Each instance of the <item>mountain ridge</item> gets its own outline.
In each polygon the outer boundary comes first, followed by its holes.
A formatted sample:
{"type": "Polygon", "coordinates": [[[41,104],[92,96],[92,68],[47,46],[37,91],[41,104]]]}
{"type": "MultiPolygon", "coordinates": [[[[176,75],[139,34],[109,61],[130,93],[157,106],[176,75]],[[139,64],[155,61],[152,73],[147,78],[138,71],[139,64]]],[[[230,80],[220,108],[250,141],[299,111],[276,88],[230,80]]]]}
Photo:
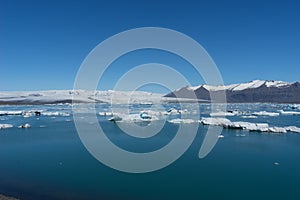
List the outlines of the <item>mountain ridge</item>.
{"type": "Polygon", "coordinates": [[[292,83],[280,81],[270,80],[254,80],[249,82],[236,84],[226,85],[222,85],[216,86],[204,84],[196,86],[186,86],[178,89],[164,96],[165,97],[189,98],[193,98],[194,94],[199,99],[210,101],[211,100],[210,95],[226,94],[226,98],[228,103],[300,103],[300,82],[292,82],[292,83]]]}

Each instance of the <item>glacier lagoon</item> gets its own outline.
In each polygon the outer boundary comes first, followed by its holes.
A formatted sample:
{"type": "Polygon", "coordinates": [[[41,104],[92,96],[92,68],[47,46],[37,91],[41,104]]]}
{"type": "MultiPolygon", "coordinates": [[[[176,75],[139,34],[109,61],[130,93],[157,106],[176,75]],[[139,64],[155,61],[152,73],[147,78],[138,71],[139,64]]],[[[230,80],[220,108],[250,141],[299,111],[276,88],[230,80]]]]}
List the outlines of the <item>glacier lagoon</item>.
{"type": "MultiPolygon", "coordinates": [[[[189,149],[176,161],[170,165],[158,171],[142,174],[132,174],[117,171],[106,166],[95,159],[83,146],[76,131],[72,115],[72,107],[68,104],[59,104],[55,105],[0,106],[0,124],[8,124],[14,127],[1,128],[0,133],[0,193],[23,199],[181,199],[284,199],[297,199],[300,195],[298,188],[300,181],[300,134],[295,132],[280,133],[272,132],[251,131],[244,129],[232,129],[224,128],[222,132],[223,138],[219,139],[212,151],[203,160],[198,157],[199,150],[208,126],[199,122],[199,128],[195,139],[189,149]],[[30,124],[30,128],[17,128],[26,123],[30,124]],[[41,116],[35,116],[33,111],[41,111],[41,116]]],[[[208,118],[218,114],[221,119],[225,116],[232,122],[264,123],[272,127],[287,127],[291,126],[300,127],[300,105],[276,104],[229,104],[227,113],[211,114],[209,104],[200,104],[200,111],[201,117],[208,118]]],[[[161,148],[173,138],[178,126],[179,114],[175,112],[167,116],[167,122],[159,134],[150,140],[132,138],[122,132],[116,124],[108,121],[111,109],[109,104],[96,104],[96,108],[98,120],[110,139],[119,146],[130,151],[139,152],[147,152],[161,148]]],[[[132,105],[132,110],[151,110],[152,105],[139,105],[132,105]]],[[[165,104],[165,110],[174,109],[180,109],[178,104],[165,104]]]]}

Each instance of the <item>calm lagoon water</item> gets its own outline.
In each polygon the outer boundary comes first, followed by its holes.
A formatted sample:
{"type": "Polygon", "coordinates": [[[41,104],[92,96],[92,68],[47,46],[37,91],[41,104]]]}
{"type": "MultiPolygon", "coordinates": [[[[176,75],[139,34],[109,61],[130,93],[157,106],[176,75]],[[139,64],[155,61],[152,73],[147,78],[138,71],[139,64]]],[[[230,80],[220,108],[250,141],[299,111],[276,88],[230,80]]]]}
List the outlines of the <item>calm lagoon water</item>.
{"type": "MultiPolygon", "coordinates": [[[[53,115],[39,117],[33,116],[26,118],[22,116],[0,116],[0,124],[13,124],[13,128],[0,130],[0,193],[17,197],[21,199],[109,199],[262,199],[300,199],[300,134],[295,133],[279,134],[265,134],[243,130],[232,130],[224,129],[222,133],[225,137],[219,140],[215,147],[205,159],[198,159],[198,153],[208,126],[200,125],[195,140],[185,154],[174,163],[158,171],[142,174],[132,174],[116,171],[104,165],[95,159],[85,148],[81,142],[75,128],[69,105],[41,106],[1,106],[0,110],[41,110],[49,112],[58,112],[69,113],[70,116],[53,115]],[[18,129],[17,126],[30,122],[31,128],[27,129],[18,129]],[[280,165],[273,165],[276,161],[280,165]]],[[[179,125],[167,123],[157,139],[152,140],[145,145],[140,141],[133,140],[122,132],[116,124],[107,121],[107,117],[98,117],[102,126],[109,134],[109,138],[119,145],[126,149],[140,151],[150,151],[160,148],[174,137],[179,125]]],[[[227,117],[233,121],[263,122],[278,126],[288,126],[292,125],[300,127],[300,115],[281,115],[276,117],[260,116],[255,119],[244,119],[239,116],[227,117]]],[[[235,104],[228,107],[246,112],[265,111],[291,110],[290,105],[262,104],[235,104]]],[[[210,105],[201,105],[201,115],[206,116],[210,105]]],[[[97,109],[101,111],[110,109],[108,105],[98,105],[97,109]]],[[[177,105],[167,105],[172,108],[177,105]]]]}

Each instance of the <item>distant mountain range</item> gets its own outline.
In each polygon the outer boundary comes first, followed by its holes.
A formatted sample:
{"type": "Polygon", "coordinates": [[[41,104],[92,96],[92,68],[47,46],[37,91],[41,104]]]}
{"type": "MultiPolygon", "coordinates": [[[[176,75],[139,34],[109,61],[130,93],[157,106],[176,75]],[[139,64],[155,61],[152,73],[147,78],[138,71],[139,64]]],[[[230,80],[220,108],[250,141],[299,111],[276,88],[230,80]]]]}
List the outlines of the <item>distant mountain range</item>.
{"type": "Polygon", "coordinates": [[[174,91],[164,96],[166,97],[191,98],[196,95],[197,99],[205,100],[210,101],[210,94],[226,93],[227,101],[229,103],[252,103],[257,102],[266,103],[300,103],[300,83],[298,82],[289,83],[281,81],[273,81],[255,80],[250,82],[223,86],[201,85],[193,87],[187,86],[174,91]]]}
{"type": "Polygon", "coordinates": [[[59,90],[37,91],[0,92],[0,105],[45,104],[70,103],[113,103],[129,104],[127,103],[140,104],[173,103],[180,102],[210,102],[210,95],[226,94],[228,104],[229,103],[252,103],[256,102],[281,103],[300,103],[300,82],[289,83],[280,81],[269,81],[255,80],[247,83],[235,84],[224,86],[201,85],[192,87],[188,86],[179,89],[165,95],[139,91],[114,91],[110,90],[106,91],[70,90],[59,90]],[[195,94],[198,99],[195,99],[195,94]]]}

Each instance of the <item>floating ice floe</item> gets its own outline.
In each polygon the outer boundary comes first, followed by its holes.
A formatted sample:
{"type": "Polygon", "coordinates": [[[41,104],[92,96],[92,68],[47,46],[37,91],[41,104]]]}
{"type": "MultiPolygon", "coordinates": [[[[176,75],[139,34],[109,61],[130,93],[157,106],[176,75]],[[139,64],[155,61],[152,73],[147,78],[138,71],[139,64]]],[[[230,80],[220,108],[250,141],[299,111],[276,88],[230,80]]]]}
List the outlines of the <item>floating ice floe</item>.
{"type": "Polygon", "coordinates": [[[113,116],[113,113],[111,112],[99,112],[99,115],[102,116],[113,116]]]}
{"type": "Polygon", "coordinates": [[[176,115],[181,114],[188,113],[188,110],[186,110],[188,109],[180,110],[174,108],[170,108],[167,112],[168,115],[176,115]]]}
{"type": "Polygon", "coordinates": [[[23,115],[24,118],[27,118],[33,116],[40,116],[42,111],[23,111],[22,115],[23,115]]]}
{"type": "Polygon", "coordinates": [[[278,116],[279,116],[279,113],[274,112],[260,111],[258,112],[254,112],[253,115],[260,116],[275,116],[273,117],[278,116]]]}
{"type": "Polygon", "coordinates": [[[210,116],[215,117],[220,117],[231,116],[242,115],[243,113],[242,111],[234,110],[229,110],[226,112],[220,112],[222,111],[218,112],[210,113],[210,116]]]}
{"type": "Polygon", "coordinates": [[[109,121],[118,122],[116,121],[131,122],[146,122],[155,121],[161,119],[164,114],[163,112],[145,111],[140,111],[140,113],[136,114],[129,114],[113,113],[111,117],[107,120],[109,121]]]}
{"type": "Polygon", "coordinates": [[[8,124],[0,124],[0,129],[12,128],[13,126],[14,125],[8,124]]]}
{"type": "Polygon", "coordinates": [[[154,121],[159,120],[159,118],[153,115],[149,115],[149,114],[145,112],[141,112],[140,114],[131,114],[127,116],[122,116],[124,122],[125,121],[139,122],[148,121],[154,121]]]}
{"type": "Polygon", "coordinates": [[[149,101],[143,101],[145,102],[141,102],[138,104],[143,105],[153,105],[153,102],[149,101]]]}
{"type": "Polygon", "coordinates": [[[214,117],[217,116],[219,117],[224,116],[235,116],[236,114],[232,112],[216,112],[214,113],[210,113],[210,116],[214,117]]]}
{"type": "Polygon", "coordinates": [[[245,116],[241,116],[241,118],[252,119],[258,118],[256,117],[258,116],[251,115],[247,115],[245,116]]]}
{"type": "Polygon", "coordinates": [[[233,129],[245,129],[251,131],[262,131],[262,132],[266,130],[270,126],[266,123],[258,123],[242,122],[232,122],[232,124],[227,126],[223,126],[226,128],[233,129]]]}
{"type": "Polygon", "coordinates": [[[247,135],[243,133],[241,135],[241,133],[237,133],[236,136],[239,137],[245,137],[247,135]]]}
{"type": "Polygon", "coordinates": [[[296,109],[300,110],[300,105],[298,104],[293,104],[295,105],[290,105],[288,106],[292,109],[296,109]]]}
{"type": "Polygon", "coordinates": [[[145,120],[149,120],[153,118],[148,114],[148,113],[144,111],[145,112],[141,112],[140,114],[140,118],[145,120]]]}
{"type": "Polygon", "coordinates": [[[221,126],[225,128],[232,129],[241,129],[251,131],[267,132],[276,133],[284,133],[291,132],[300,133],[300,128],[299,128],[295,126],[282,127],[278,127],[274,126],[275,127],[271,127],[266,123],[260,123],[240,122],[232,122],[229,120],[225,118],[202,118],[201,121],[202,124],[206,125],[210,125],[221,126]]]}
{"type": "Polygon", "coordinates": [[[117,115],[113,115],[112,117],[108,119],[108,121],[117,122],[118,121],[122,121],[122,117],[121,117],[117,115]]]}
{"type": "Polygon", "coordinates": [[[180,114],[179,110],[178,110],[174,108],[171,108],[166,112],[170,115],[175,115],[180,114]]]}
{"type": "Polygon", "coordinates": [[[26,125],[21,125],[17,127],[19,128],[30,128],[31,127],[29,123],[24,124],[26,125]]]}
{"type": "Polygon", "coordinates": [[[287,126],[289,127],[285,127],[287,131],[298,133],[300,133],[300,128],[295,126],[287,126]]]}
{"type": "Polygon", "coordinates": [[[283,115],[300,115],[300,112],[294,111],[289,111],[279,110],[279,112],[283,115]]]}
{"type": "Polygon", "coordinates": [[[202,124],[207,125],[225,126],[227,126],[231,124],[232,124],[231,121],[225,118],[202,118],[201,121],[202,124]]]}
{"type": "Polygon", "coordinates": [[[23,111],[0,111],[0,116],[7,115],[22,115],[23,113],[23,111]]]}
{"type": "Polygon", "coordinates": [[[196,121],[192,119],[183,119],[178,118],[169,120],[167,121],[170,123],[178,124],[183,123],[195,123],[196,121]]]}
{"type": "Polygon", "coordinates": [[[70,114],[65,112],[61,112],[55,111],[57,112],[42,112],[42,115],[47,116],[70,116],[70,114]]]}
{"type": "Polygon", "coordinates": [[[33,114],[29,112],[25,112],[24,114],[23,112],[23,117],[26,118],[33,116],[33,114]]]}

